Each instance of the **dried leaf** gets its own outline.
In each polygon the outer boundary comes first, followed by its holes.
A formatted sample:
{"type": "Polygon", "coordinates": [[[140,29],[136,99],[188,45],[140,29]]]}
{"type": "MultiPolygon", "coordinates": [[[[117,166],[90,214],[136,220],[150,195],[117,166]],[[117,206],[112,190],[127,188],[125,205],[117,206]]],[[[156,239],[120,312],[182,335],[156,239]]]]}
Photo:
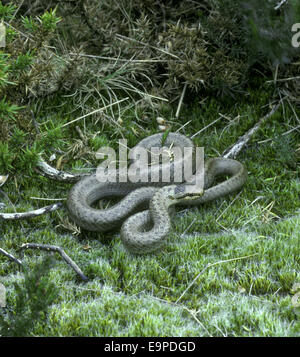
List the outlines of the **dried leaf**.
{"type": "Polygon", "coordinates": [[[6,180],[8,179],[9,175],[3,176],[5,175],[0,175],[0,187],[5,184],[6,180]]]}

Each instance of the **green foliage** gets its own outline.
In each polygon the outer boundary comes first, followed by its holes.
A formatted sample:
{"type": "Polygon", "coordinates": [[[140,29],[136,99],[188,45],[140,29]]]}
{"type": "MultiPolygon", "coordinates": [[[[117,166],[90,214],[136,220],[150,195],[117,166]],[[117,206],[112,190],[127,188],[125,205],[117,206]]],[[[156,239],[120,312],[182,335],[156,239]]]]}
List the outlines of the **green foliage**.
{"type": "Polygon", "coordinates": [[[60,123],[56,123],[56,122],[51,121],[43,127],[43,130],[45,134],[38,137],[36,141],[37,143],[37,147],[41,149],[42,150],[46,148],[50,151],[53,151],[53,148],[58,147],[63,144],[63,131],[62,129],[63,121],[60,121],[60,123]]]}
{"type": "MultiPolygon", "coordinates": [[[[95,0],[75,2],[62,2],[41,0],[32,4],[27,0],[19,10],[20,16],[15,20],[17,29],[30,38],[23,47],[24,39],[20,34],[9,42],[15,46],[7,48],[15,58],[20,57],[16,62],[22,63],[21,67],[31,69],[27,74],[23,73],[19,80],[20,96],[29,93],[35,97],[47,96],[57,91],[77,87],[75,98],[90,97],[92,93],[80,84],[89,80],[92,87],[106,99],[116,97],[119,90],[137,93],[154,90],[157,94],[171,98],[182,91],[182,86],[186,83],[190,91],[194,96],[198,91],[225,96],[238,95],[257,70],[267,73],[276,65],[289,63],[297,54],[296,49],[291,46],[291,24],[300,21],[300,4],[296,1],[290,1],[275,10],[278,1],[213,0],[200,3],[190,0],[180,2],[173,0],[160,4],[157,0],[141,1],[122,0],[118,3],[113,0],[102,2],[95,0]],[[99,60],[79,56],[82,52],[99,55],[99,60]],[[45,43],[51,43],[57,50],[45,49],[45,43]],[[121,58],[113,62],[100,59],[121,58]],[[77,51],[78,56],[74,55],[74,43],[77,51]],[[21,15],[23,10],[27,16],[21,15]]],[[[2,6],[1,10],[8,18],[15,12],[15,7],[11,5],[2,6]]]]}
{"type": "Polygon", "coordinates": [[[28,174],[32,174],[37,165],[37,163],[40,157],[41,151],[38,147],[36,143],[35,143],[29,148],[22,149],[22,153],[18,158],[18,163],[17,161],[16,165],[18,168],[18,170],[25,171],[25,169],[28,174]]]}
{"type": "MultiPolygon", "coordinates": [[[[16,245],[30,241],[42,244],[52,244],[63,247],[89,278],[89,282],[83,285],[74,280],[74,274],[64,262],[58,262],[51,272],[52,279],[60,288],[60,299],[52,307],[45,324],[41,319],[37,319],[28,334],[38,336],[259,336],[293,336],[298,334],[297,317],[292,301],[291,287],[299,280],[299,217],[295,216],[299,207],[299,197],[300,187],[296,169],[284,160],[284,152],[280,153],[280,134],[286,132],[297,121],[290,108],[286,106],[284,114],[280,111],[269,119],[238,157],[246,166],[250,176],[242,192],[197,208],[179,209],[174,219],[174,230],[160,252],[144,256],[135,256],[127,253],[121,243],[118,234],[109,233],[101,236],[83,231],[77,235],[71,235],[72,229],[65,224],[68,220],[67,212],[63,210],[22,222],[22,228],[14,221],[0,225],[1,247],[17,256],[16,245]],[[277,141],[257,144],[260,140],[273,139],[279,136],[277,141]],[[209,264],[216,263],[228,259],[233,260],[205,268],[209,264]],[[187,289],[198,275],[198,279],[187,289]]],[[[232,103],[215,98],[207,99],[205,105],[193,104],[183,107],[180,115],[173,127],[180,127],[190,121],[185,127],[185,134],[190,135],[206,127],[205,133],[194,138],[196,145],[205,147],[206,157],[214,157],[228,147],[257,122],[264,112],[272,91],[264,87],[250,91],[247,99],[240,98],[232,103]],[[207,126],[221,116],[227,117],[211,126],[207,126]]],[[[37,206],[31,197],[65,198],[71,186],[35,175],[28,175],[27,168],[22,169],[26,174],[21,185],[19,177],[15,176],[18,183],[22,188],[22,200],[16,191],[14,181],[9,179],[3,187],[20,211],[37,206]]],[[[105,128],[96,136],[97,126],[86,120],[86,132],[82,123],[76,123],[88,137],[87,147],[96,150],[102,146],[115,145],[119,137],[112,137],[111,130],[105,128]]],[[[62,114],[54,107],[46,111],[48,122],[40,126],[41,132],[54,131],[56,125],[61,128],[61,138],[70,146],[78,141],[74,137],[75,130],[65,131],[60,127],[62,114]]],[[[16,267],[0,255],[3,284],[13,287],[16,267]]],[[[66,169],[71,167],[82,168],[89,156],[82,154],[69,160],[66,169]]],[[[291,152],[295,148],[297,136],[292,132],[288,136],[293,138],[284,149],[291,152]]],[[[129,147],[138,142],[144,132],[138,136],[131,134],[129,147]]],[[[130,118],[134,117],[134,107],[126,114],[126,126],[130,125],[130,118]]],[[[171,107],[162,109],[166,119],[173,116],[171,107]]],[[[43,141],[38,142],[39,149],[48,150],[47,140],[43,141]]],[[[34,261],[36,253],[27,251],[27,260],[34,261]]],[[[14,140],[19,140],[25,133],[19,130],[14,140]]],[[[148,129],[155,131],[153,116],[148,129]]],[[[14,301],[16,293],[14,289],[9,300],[14,301]]],[[[68,111],[73,108],[69,103],[68,111]]]]}
{"type": "Polygon", "coordinates": [[[12,163],[14,158],[14,155],[10,152],[8,143],[5,143],[0,141],[0,167],[3,172],[8,172],[13,169],[12,163]]]}
{"type": "Polygon", "coordinates": [[[11,4],[3,5],[1,1],[0,4],[0,15],[1,19],[3,19],[7,21],[11,19],[12,18],[14,13],[16,9],[16,7],[15,5],[10,3],[11,4]]]}
{"type": "Polygon", "coordinates": [[[25,29],[30,31],[31,33],[40,32],[41,32],[46,36],[50,33],[55,31],[58,23],[62,20],[58,17],[56,15],[56,9],[52,9],[49,11],[47,11],[39,17],[35,18],[34,18],[30,16],[22,17],[22,22],[25,29]]]}
{"type": "MultiPolygon", "coordinates": [[[[242,0],[179,1],[135,0],[92,0],[70,1],[46,0],[22,0],[21,8],[0,9],[13,28],[7,27],[7,46],[0,53],[0,175],[11,174],[2,189],[8,194],[7,210],[12,211],[11,202],[19,212],[40,207],[44,202],[33,198],[64,199],[71,187],[65,183],[56,182],[36,174],[34,169],[40,153],[46,160],[56,155],[51,164],[65,170],[83,171],[98,164],[91,152],[103,146],[117,147],[117,139],[125,137],[130,148],[142,138],[157,132],[157,115],[165,118],[171,130],[179,130],[189,136],[206,129],[193,139],[196,145],[205,147],[206,157],[220,155],[263,116],[276,94],[280,82],[269,84],[274,77],[270,71],[278,63],[278,78],[299,76],[299,65],[287,66],[284,73],[281,64],[292,58],[282,41],[275,46],[274,38],[289,38],[289,28],[284,29],[285,14],[296,1],[290,0],[275,13],[269,5],[242,7],[242,0]],[[127,96],[131,99],[81,119],[68,126],[64,124],[127,96]],[[179,117],[173,117],[185,83],[187,87],[179,117]],[[156,97],[169,98],[168,105],[156,97]]],[[[14,286],[16,267],[1,255],[0,273],[11,290],[9,310],[3,312],[1,334],[17,336],[33,335],[50,336],[289,336],[298,333],[296,318],[290,295],[293,284],[299,280],[299,218],[287,218],[298,213],[300,188],[295,154],[298,141],[297,132],[299,110],[283,102],[285,107],[266,122],[238,158],[246,164],[250,176],[242,193],[203,206],[179,211],[174,222],[174,230],[161,252],[141,257],[129,255],[121,245],[118,234],[101,234],[81,232],[69,222],[67,213],[63,210],[20,222],[10,221],[0,225],[1,247],[14,254],[17,246],[29,240],[43,244],[54,244],[68,249],[72,257],[90,278],[88,285],[80,286],[74,279],[74,275],[63,262],[51,270],[51,275],[60,288],[61,300],[49,311],[48,307],[54,302],[54,290],[48,273],[39,275],[39,263],[32,277],[27,269],[24,283],[14,286]],[[234,259],[228,262],[207,266],[228,259],[234,259]]],[[[28,253],[28,259],[33,262],[35,253],[28,253]]]]}
{"type": "Polygon", "coordinates": [[[13,146],[22,147],[26,142],[28,134],[21,129],[17,127],[16,127],[11,137],[11,143],[13,146]]]}
{"type": "Polygon", "coordinates": [[[13,82],[10,82],[8,79],[11,68],[9,61],[9,55],[4,53],[1,50],[0,53],[0,93],[5,86],[9,84],[13,84],[13,82]]]}
{"type": "Polygon", "coordinates": [[[7,101],[5,97],[1,100],[0,101],[0,114],[5,122],[15,118],[15,115],[21,108],[16,105],[12,104],[8,101],[7,101]]]}
{"type": "Polygon", "coordinates": [[[27,53],[22,53],[18,56],[17,57],[14,62],[11,63],[11,70],[14,72],[20,71],[24,71],[28,69],[33,60],[33,56],[29,50],[27,53]]]}
{"type": "Polygon", "coordinates": [[[32,88],[42,75],[47,75],[49,78],[49,72],[51,72],[51,67],[50,63],[53,55],[49,56],[49,52],[45,49],[46,46],[54,35],[58,24],[61,19],[56,16],[56,9],[44,12],[41,16],[20,16],[16,21],[16,29],[7,25],[7,37],[5,50],[7,53],[1,53],[0,62],[0,86],[2,76],[7,81],[7,77],[14,80],[6,83],[14,84],[14,89],[7,85],[4,92],[2,89],[3,95],[8,94],[14,98],[16,102],[23,102],[30,92],[35,92],[32,88]],[[14,31],[14,36],[9,36],[9,31],[14,31]]]}
{"type": "MultiPolygon", "coordinates": [[[[29,99],[28,94],[35,92],[36,83],[42,83],[41,77],[45,76],[49,77],[50,66],[48,62],[50,61],[48,54],[45,53],[44,47],[50,40],[55,31],[60,18],[56,16],[56,9],[51,9],[40,16],[20,16],[14,25],[20,30],[14,32],[16,36],[7,36],[5,51],[0,50],[0,91],[1,95],[0,104],[0,135],[1,139],[0,154],[0,172],[7,172],[29,170],[30,173],[35,166],[39,156],[42,151],[38,145],[38,139],[35,144],[33,142],[37,133],[32,120],[32,115],[24,105],[29,99]]],[[[18,9],[12,5],[1,5],[0,12],[6,20],[12,19],[18,9]]],[[[50,145],[57,143],[56,137],[59,136],[60,128],[56,127],[52,130],[49,130],[41,142],[47,140],[50,145]]],[[[12,29],[7,25],[7,32],[12,29]]]]}
{"type": "Polygon", "coordinates": [[[35,323],[42,320],[44,325],[45,323],[49,307],[55,300],[58,294],[58,290],[54,284],[51,281],[49,276],[50,270],[53,266],[53,260],[47,256],[42,262],[35,264],[32,270],[26,269],[24,273],[24,281],[21,283],[14,283],[15,293],[15,300],[13,305],[9,304],[7,312],[2,311],[0,315],[0,336],[4,336],[21,337],[30,336],[30,332],[35,323]]]}
{"type": "Polygon", "coordinates": [[[22,18],[22,23],[25,29],[30,31],[32,32],[37,31],[38,27],[38,23],[35,19],[30,16],[27,16],[22,18]]]}
{"type": "Polygon", "coordinates": [[[57,25],[61,20],[61,18],[56,16],[57,7],[54,9],[49,10],[51,11],[46,11],[40,18],[43,30],[49,32],[53,32],[56,30],[57,26],[57,25]]]}

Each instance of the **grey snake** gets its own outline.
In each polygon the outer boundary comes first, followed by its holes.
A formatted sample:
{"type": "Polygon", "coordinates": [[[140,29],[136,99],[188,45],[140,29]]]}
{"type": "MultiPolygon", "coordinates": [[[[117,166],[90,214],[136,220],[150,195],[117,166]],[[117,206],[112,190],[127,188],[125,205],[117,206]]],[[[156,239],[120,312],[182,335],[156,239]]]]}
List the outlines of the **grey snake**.
{"type": "MultiPolygon", "coordinates": [[[[121,227],[121,239],[125,247],[131,252],[140,254],[155,251],[163,244],[171,229],[171,218],[170,213],[174,205],[195,206],[217,199],[240,189],[244,184],[247,178],[247,172],[244,166],[238,161],[220,157],[206,160],[204,167],[204,192],[193,195],[186,194],[185,190],[189,182],[174,183],[174,174],[179,166],[183,166],[183,158],[171,163],[171,182],[165,183],[161,181],[155,182],[99,182],[95,173],[82,179],[71,188],[67,201],[67,206],[70,217],[77,225],[89,231],[95,231],[104,232],[121,227]],[[120,202],[106,209],[99,209],[91,207],[95,202],[106,197],[123,197],[120,202]],[[225,180],[213,186],[215,178],[220,175],[230,176],[225,180]]],[[[194,148],[192,141],[185,136],[178,133],[168,133],[166,138],[161,134],[155,134],[144,139],[135,147],[143,147],[147,149],[154,147],[161,146],[162,140],[165,139],[164,146],[171,148],[178,146],[182,149],[186,147],[194,148]]],[[[155,173],[161,175],[162,165],[158,164],[146,169],[150,178],[155,173]]],[[[184,158],[186,160],[192,157],[184,158]]]]}

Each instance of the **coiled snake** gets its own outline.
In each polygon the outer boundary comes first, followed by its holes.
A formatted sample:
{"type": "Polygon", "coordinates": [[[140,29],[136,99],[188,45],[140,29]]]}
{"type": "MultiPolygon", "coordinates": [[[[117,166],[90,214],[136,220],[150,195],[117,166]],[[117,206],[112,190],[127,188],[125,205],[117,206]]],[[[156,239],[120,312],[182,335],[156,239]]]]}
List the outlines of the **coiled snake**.
{"type": "MultiPolygon", "coordinates": [[[[121,226],[121,239],[126,248],[132,252],[141,254],[151,252],[159,248],[163,243],[171,228],[170,210],[175,204],[187,206],[205,203],[226,195],[241,188],[247,179],[247,171],[241,163],[235,160],[220,157],[209,159],[204,166],[204,193],[190,195],[186,193],[187,182],[174,184],[174,175],[177,169],[183,165],[183,159],[178,159],[171,163],[170,176],[170,183],[158,182],[118,182],[119,173],[117,169],[117,182],[99,182],[96,173],[82,179],[74,185],[70,191],[67,201],[67,206],[71,219],[78,225],[86,230],[105,232],[121,226]],[[103,197],[125,196],[120,202],[105,210],[93,208],[91,205],[103,197]],[[228,179],[212,187],[215,177],[221,175],[230,175],[228,179]],[[141,209],[145,211],[135,213],[141,209]]],[[[194,148],[192,141],[188,138],[178,133],[169,133],[164,142],[164,147],[194,148]]],[[[142,140],[135,148],[143,147],[147,149],[162,146],[163,134],[155,134],[142,140]]],[[[161,175],[163,164],[157,164],[147,168],[148,178],[156,174],[161,175]]],[[[191,150],[188,156],[184,155],[184,160],[192,159],[191,150]]]]}

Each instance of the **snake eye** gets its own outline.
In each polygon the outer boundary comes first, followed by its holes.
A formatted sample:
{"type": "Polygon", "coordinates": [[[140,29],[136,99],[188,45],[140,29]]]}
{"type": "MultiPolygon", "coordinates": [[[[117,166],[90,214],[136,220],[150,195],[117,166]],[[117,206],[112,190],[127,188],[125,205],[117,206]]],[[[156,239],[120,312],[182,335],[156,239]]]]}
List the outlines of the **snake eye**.
{"type": "Polygon", "coordinates": [[[174,191],[176,195],[183,195],[185,192],[185,186],[181,184],[179,186],[178,184],[175,188],[175,191],[174,191]]]}

